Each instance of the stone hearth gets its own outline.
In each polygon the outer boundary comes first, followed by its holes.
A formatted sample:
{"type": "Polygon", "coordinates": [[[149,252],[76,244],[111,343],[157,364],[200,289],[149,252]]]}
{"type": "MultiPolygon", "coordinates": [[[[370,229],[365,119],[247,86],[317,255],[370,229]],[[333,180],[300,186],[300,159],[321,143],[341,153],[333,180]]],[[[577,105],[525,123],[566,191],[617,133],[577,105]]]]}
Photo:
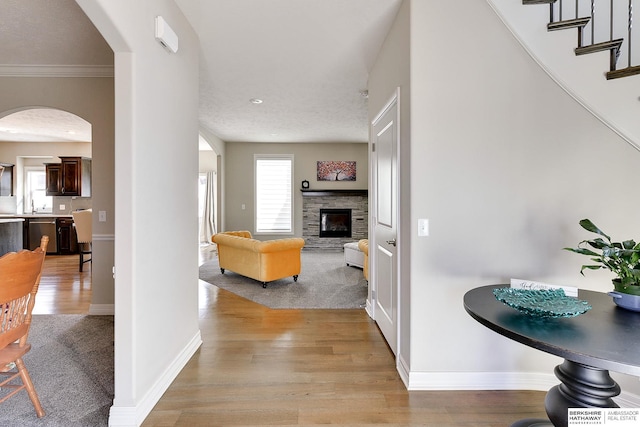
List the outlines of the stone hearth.
{"type": "Polygon", "coordinates": [[[366,190],[306,190],[302,192],[303,198],[303,237],[305,241],[305,249],[331,249],[342,250],[344,244],[350,242],[357,241],[368,237],[368,195],[366,190]],[[320,208],[351,209],[352,215],[352,238],[334,237],[319,237],[320,208]]]}

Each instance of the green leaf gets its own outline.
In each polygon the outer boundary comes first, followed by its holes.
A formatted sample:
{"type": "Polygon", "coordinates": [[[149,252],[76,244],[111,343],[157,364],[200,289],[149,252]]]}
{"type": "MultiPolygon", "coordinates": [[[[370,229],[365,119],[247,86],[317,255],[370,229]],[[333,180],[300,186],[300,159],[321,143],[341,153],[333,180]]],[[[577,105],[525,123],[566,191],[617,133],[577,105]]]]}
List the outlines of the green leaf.
{"type": "Polygon", "coordinates": [[[590,240],[585,240],[579,243],[585,243],[592,247],[596,249],[601,249],[612,246],[609,244],[611,243],[606,242],[601,238],[596,238],[598,239],[590,240]]]}
{"type": "Polygon", "coordinates": [[[622,242],[622,246],[626,249],[630,249],[632,250],[635,248],[636,244],[634,241],[635,240],[627,240],[622,242]]]}
{"type": "Polygon", "coordinates": [[[605,268],[599,265],[583,265],[580,271],[580,273],[584,275],[583,271],[586,269],[593,270],[597,270],[603,268],[605,268]]]}
{"type": "Polygon", "coordinates": [[[599,256],[599,254],[588,249],[584,248],[562,248],[565,250],[584,255],[593,256],[599,256]]]}
{"type": "Polygon", "coordinates": [[[587,219],[582,219],[579,223],[582,227],[588,231],[598,234],[604,237],[609,241],[611,240],[609,236],[599,229],[591,220],[587,219]]]}

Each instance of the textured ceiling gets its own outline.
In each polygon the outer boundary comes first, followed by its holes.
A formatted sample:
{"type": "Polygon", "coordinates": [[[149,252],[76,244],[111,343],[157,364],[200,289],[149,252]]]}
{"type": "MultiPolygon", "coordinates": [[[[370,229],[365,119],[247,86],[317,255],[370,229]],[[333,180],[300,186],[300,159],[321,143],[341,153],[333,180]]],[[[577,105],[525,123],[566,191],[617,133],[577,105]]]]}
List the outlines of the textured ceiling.
{"type": "Polygon", "coordinates": [[[37,108],[19,111],[0,119],[0,140],[22,142],[57,142],[61,141],[78,142],[91,142],[91,124],[76,115],[63,111],[54,109],[37,108]]]}
{"type": "MultiPolygon", "coordinates": [[[[368,138],[367,99],[360,94],[367,88],[368,74],[402,0],[175,0],[198,34],[201,42],[200,89],[200,125],[225,141],[285,142],[366,142],[368,138]],[[252,97],[264,100],[261,104],[250,103],[252,97]]],[[[113,65],[113,53],[81,10],[73,0],[1,0],[0,6],[0,69],[5,65],[87,65],[94,66],[113,65]]],[[[16,140],[15,133],[2,132],[16,116],[0,117],[0,140],[16,140]]],[[[72,119],[58,130],[66,133],[72,125],[72,119]]]]}
{"type": "Polygon", "coordinates": [[[324,142],[363,142],[368,141],[367,100],[359,93],[367,88],[368,73],[400,5],[398,0],[176,0],[199,35],[201,43],[200,122],[225,141],[324,142]],[[264,103],[256,105],[248,101],[253,98],[263,99],[264,103]]]}

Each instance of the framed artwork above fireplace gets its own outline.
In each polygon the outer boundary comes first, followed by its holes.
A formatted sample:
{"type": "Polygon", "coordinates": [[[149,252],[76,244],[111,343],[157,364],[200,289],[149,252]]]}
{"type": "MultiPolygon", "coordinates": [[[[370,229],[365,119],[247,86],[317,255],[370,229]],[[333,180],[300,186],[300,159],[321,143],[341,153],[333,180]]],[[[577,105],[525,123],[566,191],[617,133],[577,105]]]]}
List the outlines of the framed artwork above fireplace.
{"type": "Polygon", "coordinates": [[[356,161],[317,161],[317,181],[356,181],[356,161]]]}

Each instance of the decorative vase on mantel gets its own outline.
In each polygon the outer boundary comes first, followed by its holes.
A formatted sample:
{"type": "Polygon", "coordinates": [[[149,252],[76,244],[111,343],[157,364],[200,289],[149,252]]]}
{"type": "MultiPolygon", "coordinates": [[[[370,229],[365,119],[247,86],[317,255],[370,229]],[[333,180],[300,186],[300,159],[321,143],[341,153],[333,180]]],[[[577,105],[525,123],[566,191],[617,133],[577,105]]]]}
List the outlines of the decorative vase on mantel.
{"type": "Polygon", "coordinates": [[[640,312],[640,286],[628,285],[623,285],[620,279],[613,279],[614,291],[608,292],[608,295],[612,297],[615,304],[622,308],[629,310],[640,312]]]}

